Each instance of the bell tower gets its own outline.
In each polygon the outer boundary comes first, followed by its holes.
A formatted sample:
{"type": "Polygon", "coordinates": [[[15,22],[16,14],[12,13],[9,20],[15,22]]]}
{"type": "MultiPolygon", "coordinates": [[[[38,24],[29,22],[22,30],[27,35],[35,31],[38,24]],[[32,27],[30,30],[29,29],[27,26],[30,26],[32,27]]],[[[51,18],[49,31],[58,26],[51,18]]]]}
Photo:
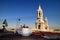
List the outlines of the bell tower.
{"type": "Polygon", "coordinates": [[[40,6],[40,4],[37,11],[37,19],[35,25],[37,29],[43,29],[44,24],[43,17],[43,12],[40,6]]]}
{"type": "Polygon", "coordinates": [[[37,11],[38,15],[38,17],[36,18],[43,20],[43,15],[42,10],[39,4],[39,7],[37,11]]]}

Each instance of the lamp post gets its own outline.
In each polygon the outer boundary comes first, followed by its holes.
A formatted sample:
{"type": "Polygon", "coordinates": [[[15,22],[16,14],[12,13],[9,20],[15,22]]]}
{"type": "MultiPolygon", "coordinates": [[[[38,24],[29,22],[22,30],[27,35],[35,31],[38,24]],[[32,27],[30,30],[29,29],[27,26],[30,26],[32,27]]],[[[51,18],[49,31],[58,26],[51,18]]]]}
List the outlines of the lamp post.
{"type": "Polygon", "coordinates": [[[17,19],[17,23],[16,27],[19,27],[20,25],[20,18],[17,19]]]}

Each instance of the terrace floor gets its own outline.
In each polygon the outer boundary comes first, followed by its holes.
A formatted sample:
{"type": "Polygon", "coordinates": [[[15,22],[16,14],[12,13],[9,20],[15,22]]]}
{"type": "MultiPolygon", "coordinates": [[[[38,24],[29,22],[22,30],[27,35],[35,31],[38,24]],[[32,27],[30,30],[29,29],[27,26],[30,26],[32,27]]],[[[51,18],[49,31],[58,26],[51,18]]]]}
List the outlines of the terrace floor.
{"type": "Polygon", "coordinates": [[[31,36],[24,37],[21,35],[15,34],[11,33],[13,34],[5,35],[0,37],[0,40],[60,40],[60,39],[48,39],[38,36],[31,35],[31,36]]]}

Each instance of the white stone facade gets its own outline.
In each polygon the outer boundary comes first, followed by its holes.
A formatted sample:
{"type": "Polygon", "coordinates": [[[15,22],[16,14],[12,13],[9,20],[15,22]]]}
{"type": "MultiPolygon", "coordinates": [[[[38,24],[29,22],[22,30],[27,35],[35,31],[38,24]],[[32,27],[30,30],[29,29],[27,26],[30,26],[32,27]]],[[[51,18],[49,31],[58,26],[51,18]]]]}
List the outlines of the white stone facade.
{"type": "Polygon", "coordinates": [[[43,19],[43,11],[39,5],[39,7],[37,11],[37,19],[35,23],[35,27],[36,29],[45,30],[49,29],[48,26],[48,21],[47,16],[44,21],[43,19]]]}

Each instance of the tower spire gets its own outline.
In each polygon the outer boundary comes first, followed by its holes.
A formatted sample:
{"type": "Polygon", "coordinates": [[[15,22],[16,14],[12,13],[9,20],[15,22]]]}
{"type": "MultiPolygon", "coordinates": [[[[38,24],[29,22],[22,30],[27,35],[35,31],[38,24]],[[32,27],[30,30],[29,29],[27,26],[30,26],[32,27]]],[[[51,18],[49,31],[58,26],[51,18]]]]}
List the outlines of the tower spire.
{"type": "Polygon", "coordinates": [[[37,18],[41,20],[43,20],[43,14],[40,4],[37,11],[38,15],[38,17],[37,18]]]}
{"type": "Polygon", "coordinates": [[[41,7],[40,4],[38,9],[41,10],[41,7]]]}

